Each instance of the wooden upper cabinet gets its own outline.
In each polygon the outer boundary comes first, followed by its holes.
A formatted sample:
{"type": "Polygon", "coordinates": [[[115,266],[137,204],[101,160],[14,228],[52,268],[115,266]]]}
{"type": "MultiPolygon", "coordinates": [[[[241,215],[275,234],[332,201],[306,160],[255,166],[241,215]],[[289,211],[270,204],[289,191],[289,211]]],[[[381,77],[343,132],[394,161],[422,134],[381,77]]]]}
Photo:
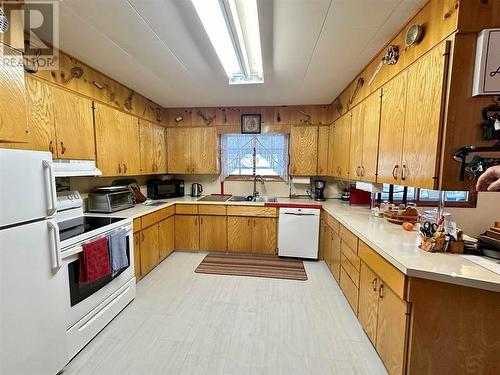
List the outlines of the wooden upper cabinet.
{"type": "Polygon", "coordinates": [[[54,106],[56,133],[57,158],[62,159],[70,159],[95,160],[95,148],[94,125],[92,113],[92,101],[80,96],[71,93],[62,89],[54,88],[54,106]]]}
{"type": "Polygon", "coordinates": [[[330,128],[330,137],[333,137],[331,144],[330,152],[333,154],[330,157],[330,171],[332,176],[346,178],[350,176],[349,170],[350,164],[350,149],[351,127],[351,119],[352,121],[351,111],[337,120],[333,125],[333,133],[330,128]]]}
{"type": "Polygon", "coordinates": [[[154,170],[153,149],[153,124],[147,121],[139,120],[140,146],[140,152],[141,174],[152,174],[156,171],[154,170]]]}
{"type": "Polygon", "coordinates": [[[290,143],[290,174],[297,176],[315,176],[317,173],[318,145],[318,126],[303,125],[305,126],[291,126],[290,143]]]}
{"type": "Polygon", "coordinates": [[[382,87],[382,91],[380,123],[379,150],[377,182],[381,183],[396,184],[400,183],[401,162],[405,121],[406,99],[407,71],[404,71],[382,87]]]}
{"type": "Polygon", "coordinates": [[[136,175],[140,174],[140,153],[139,130],[137,118],[119,111],[111,107],[103,105],[99,103],[94,103],[95,109],[95,129],[97,164],[104,175],[114,176],[119,175],[136,175]]]}
{"type": "MultiPolygon", "coordinates": [[[[29,138],[27,118],[24,73],[23,65],[15,66],[7,64],[1,64],[0,69],[0,142],[28,142],[29,138]]],[[[23,54],[6,46],[2,46],[5,51],[17,58],[21,58],[23,54]]]]}
{"type": "Polygon", "coordinates": [[[176,173],[217,174],[219,171],[219,136],[215,127],[196,127],[192,128],[167,128],[167,135],[168,161],[168,173],[176,173]]]}
{"type": "Polygon", "coordinates": [[[166,173],[167,169],[167,163],[166,159],[167,155],[166,150],[167,148],[165,135],[166,131],[164,127],[144,120],[139,120],[140,140],[140,150],[141,172],[143,174],[151,174],[166,173]]]}
{"type": "Polygon", "coordinates": [[[353,179],[357,179],[365,181],[375,182],[377,177],[377,166],[379,133],[380,107],[380,91],[376,91],[355,107],[352,111],[352,116],[350,148],[349,176],[353,179]]]}
{"type": "Polygon", "coordinates": [[[335,176],[336,174],[336,167],[337,167],[335,163],[336,157],[335,144],[336,130],[335,125],[337,121],[335,123],[329,126],[328,139],[328,176],[335,176]]]}
{"type": "Polygon", "coordinates": [[[192,169],[191,164],[191,157],[190,139],[191,133],[189,128],[167,128],[167,148],[169,153],[167,162],[168,166],[167,168],[169,173],[179,173],[183,174],[187,173],[191,173],[192,169]]]}
{"type": "Polygon", "coordinates": [[[318,135],[317,158],[317,176],[324,176],[328,175],[328,159],[329,151],[328,153],[329,143],[329,126],[318,126],[318,135]]]}
{"type": "Polygon", "coordinates": [[[440,140],[443,105],[445,97],[445,78],[448,67],[449,42],[444,42],[436,47],[410,67],[408,71],[407,98],[404,131],[401,179],[404,185],[432,189],[436,188],[440,140]]]}
{"type": "Polygon", "coordinates": [[[219,171],[219,138],[216,127],[205,127],[203,128],[194,128],[190,129],[191,168],[192,168],[191,173],[204,174],[217,174],[219,171]]]}

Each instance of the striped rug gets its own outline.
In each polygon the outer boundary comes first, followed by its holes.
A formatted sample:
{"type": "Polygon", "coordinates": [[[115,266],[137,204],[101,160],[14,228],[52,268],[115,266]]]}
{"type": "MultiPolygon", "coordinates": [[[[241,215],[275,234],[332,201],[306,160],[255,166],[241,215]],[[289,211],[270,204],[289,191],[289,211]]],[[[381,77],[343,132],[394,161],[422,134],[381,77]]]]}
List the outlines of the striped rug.
{"type": "Polygon", "coordinates": [[[225,275],[246,276],[271,278],[282,279],[299,280],[303,281],[307,280],[307,275],[302,261],[297,259],[281,258],[273,255],[251,254],[217,253],[211,253],[207,255],[196,269],[195,272],[200,273],[225,275]]]}

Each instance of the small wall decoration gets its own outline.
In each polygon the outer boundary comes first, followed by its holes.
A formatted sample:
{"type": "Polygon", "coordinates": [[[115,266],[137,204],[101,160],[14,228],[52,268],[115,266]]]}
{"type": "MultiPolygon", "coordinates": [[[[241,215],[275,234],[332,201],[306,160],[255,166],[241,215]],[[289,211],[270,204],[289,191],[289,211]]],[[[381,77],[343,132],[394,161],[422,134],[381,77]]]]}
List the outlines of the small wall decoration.
{"type": "Polygon", "coordinates": [[[241,117],[241,133],[244,134],[260,134],[261,132],[261,114],[242,114],[241,117]]]}
{"type": "Polygon", "coordinates": [[[495,29],[486,29],[481,31],[478,35],[476,51],[476,56],[473,87],[473,96],[484,95],[500,95],[500,28],[495,29]]]}

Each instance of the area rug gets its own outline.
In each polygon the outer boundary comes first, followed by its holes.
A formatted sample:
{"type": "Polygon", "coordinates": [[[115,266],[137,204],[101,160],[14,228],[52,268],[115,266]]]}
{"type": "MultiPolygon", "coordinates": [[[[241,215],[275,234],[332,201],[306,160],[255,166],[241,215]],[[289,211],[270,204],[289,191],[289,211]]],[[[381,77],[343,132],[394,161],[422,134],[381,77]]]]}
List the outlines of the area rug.
{"type": "Polygon", "coordinates": [[[196,273],[242,276],[262,277],[267,278],[298,280],[303,281],[307,280],[307,275],[302,260],[286,258],[282,258],[272,255],[250,254],[218,253],[209,253],[195,270],[196,273]]]}

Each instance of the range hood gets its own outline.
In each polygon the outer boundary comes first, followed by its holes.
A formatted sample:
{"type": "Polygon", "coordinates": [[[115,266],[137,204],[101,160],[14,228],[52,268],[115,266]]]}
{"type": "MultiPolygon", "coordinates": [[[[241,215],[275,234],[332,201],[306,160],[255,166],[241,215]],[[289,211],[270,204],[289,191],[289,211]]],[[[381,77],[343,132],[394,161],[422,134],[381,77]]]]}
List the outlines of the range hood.
{"type": "Polygon", "coordinates": [[[63,177],[86,176],[97,176],[102,175],[102,171],[97,168],[94,160],[68,160],[56,159],[52,161],[54,166],[55,177],[63,177]]]}

